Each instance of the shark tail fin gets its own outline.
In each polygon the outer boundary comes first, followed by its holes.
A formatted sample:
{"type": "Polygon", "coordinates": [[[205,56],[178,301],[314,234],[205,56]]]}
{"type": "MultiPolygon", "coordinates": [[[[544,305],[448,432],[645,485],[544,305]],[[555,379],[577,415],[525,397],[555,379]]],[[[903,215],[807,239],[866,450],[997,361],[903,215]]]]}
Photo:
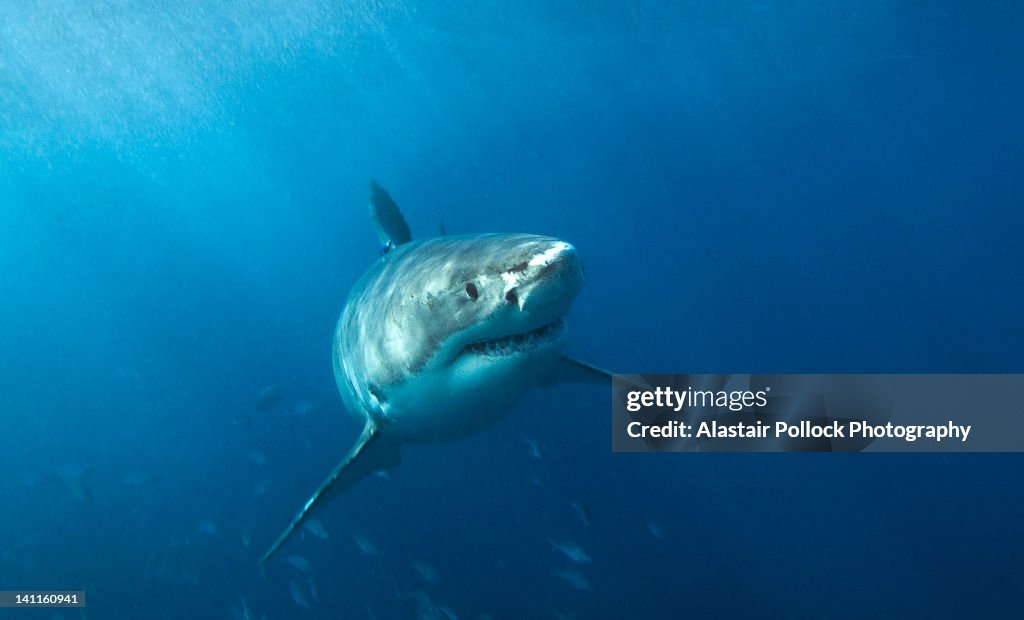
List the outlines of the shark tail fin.
{"type": "Polygon", "coordinates": [[[400,455],[397,443],[382,439],[379,428],[372,420],[368,420],[359,439],[346,456],[320,485],[287,527],[270,548],[258,561],[261,566],[270,559],[306,520],[315,508],[325,505],[335,498],[340,496],[349,488],[373,472],[390,468],[398,464],[400,455]]]}

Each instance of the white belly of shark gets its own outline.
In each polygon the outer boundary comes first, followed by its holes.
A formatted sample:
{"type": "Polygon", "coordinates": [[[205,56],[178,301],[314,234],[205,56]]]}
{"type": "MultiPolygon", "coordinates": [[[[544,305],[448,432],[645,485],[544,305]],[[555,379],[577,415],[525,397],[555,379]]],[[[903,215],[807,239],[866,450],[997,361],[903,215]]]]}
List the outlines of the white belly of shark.
{"type": "Polygon", "coordinates": [[[561,355],[566,335],[566,314],[583,284],[583,269],[573,246],[553,237],[519,234],[447,236],[412,243],[404,219],[387,193],[371,184],[371,209],[381,238],[390,249],[367,272],[351,291],[335,331],[333,354],[335,378],[346,408],[364,420],[364,430],[356,444],[322,484],[259,562],[269,559],[314,510],[373,472],[398,465],[401,444],[449,443],[472,435],[498,421],[526,391],[540,384],[561,381],[607,381],[609,373],[561,355]]]}
{"type": "Polygon", "coordinates": [[[467,437],[498,421],[525,392],[543,382],[558,362],[566,333],[564,320],[542,327],[537,333],[517,334],[506,338],[468,346],[462,354],[465,358],[460,374],[450,375],[444,372],[427,372],[391,389],[389,403],[384,419],[377,421],[398,439],[408,443],[447,443],[467,437]],[[504,369],[493,369],[498,363],[509,367],[504,369]]]}

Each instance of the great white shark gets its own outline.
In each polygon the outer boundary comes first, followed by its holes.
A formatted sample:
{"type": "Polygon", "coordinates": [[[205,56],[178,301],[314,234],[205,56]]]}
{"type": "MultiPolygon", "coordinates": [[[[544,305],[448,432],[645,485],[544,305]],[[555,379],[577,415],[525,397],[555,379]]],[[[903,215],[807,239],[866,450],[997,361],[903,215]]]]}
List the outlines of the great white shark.
{"type": "Polygon", "coordinates": [[[535,386],[563,381],[610,382],[610,373],[562,354],[566,341],[566,316],[584,281],[584,270],[574,246],[560,239],[532,234],[483,234],[439,237],[415,242],[397,205],[386,191],[371,181],[370,212],[386,250],[353,287],[334,331],[333,366],[338,389],[347,409],[364,421],[363,431],[354,446],[316,490],[259,562],[270,559],[311,514],[369,474],[394,467],[399,461],[402,444],[445,444],[466,438],[498,422],[523,394],[535,386]]]}

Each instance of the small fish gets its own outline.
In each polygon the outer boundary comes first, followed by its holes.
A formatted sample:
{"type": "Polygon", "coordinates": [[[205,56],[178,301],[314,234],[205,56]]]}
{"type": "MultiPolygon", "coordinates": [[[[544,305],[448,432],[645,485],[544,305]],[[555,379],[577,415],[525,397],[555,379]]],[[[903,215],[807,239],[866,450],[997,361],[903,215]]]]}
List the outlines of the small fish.
{"type": "Polygon", "coordinates": [[[241,539],[244,546],[247,547],[251,546],[252,540],[252,532],[251,528],[247,527],[243,529],[241,535],[241,539]]]}
{"type": "Polygon", "coordinates": [[[301,401],[294,406],[286,415],[299,417],[304,416],[311,412],[315,407],[313,403],[309,401],[301,401]]]}
{"type": "Polygon", "coordinates": [[[122,476],[122,481],[126,486],[133,487],[140,487],[148,484],[153,481],[153,477],[138,469],[131,469],[122,476]]]}
{"type": "Polygon", "coordinates": [[[583,525],[589,527],[591,523],[591,513],[590,509],[586,503],[580,500],[573,500],[570,505],[574,512],[577,518],[581,521],[583,525]]]}
{"type": "Polygon", "coordinates": [[[587,579],[583,575],[576,571],[571,569],[563,569],[553,573],[553,575],[562,579],[575,589],[583,591],[590,590],[591,586],[587,579]]]}
{"type": "Polygon", "coordinates": [[[291,596],[294,602],[299,606],[306,609],[310,609],[311,605],[303,592],[295,581],[291,579],[289,586],[291,596]]]}
{"type": "Polygon", "coordinates": [[[310,573],[313,571],[311,563],[305,558],[297,554],[287,557],[287,563],[293,567],[303,572],[310,573]]]}
{"type": "Polygon", "coordinates": [[[352,537],[360,551],[366,555],[371,556],[378,554],[378,550],[372,542],[366,538],[358,534],[353,534],[352,537]]]}
{"type": "Polygon", "coordinates": [[[277,384],[273,384],[262,389],[258,395],[254,407],[254,412],[260,412],[268,411],[277,405],[283,398],[283,388],[277,384]]]}
{"type": "Polygon", "coordinates": [[[257,465],[262,466],[266,465],[267,461],[265,455],[261,451],[257,450],[252,450],[248,455],[251,460],[257,465]]]}
{"type": "Polygon", "coordinates": [[[559,551],[572,561],[579,564],[589,564],[593,561],[589,556],[580,546],[573,542],[557,543],[550,539],[548,539],[553,548],[559,551]]]}
{"type": "Polygon", "coordinates": [[[315,603],[319,603],[318,591],[314,581],[310,576],[306,581],[309,588],[311,597],[315,603]]]}
{"type": "Polygon", "coordinates": [[[457,620],[456,614],[448,607],[436,604],[426,593],[417,590],[409,593],[409,596],[415,603],[416,618],[423,620],[457,620]]]}
{"type": "Polygon", "coordinates": [[[322,539],[327,539],[329,536],[321,521],[315,517],[312,517],[303,524],[303,527],[316,537],[322,539]]]}
{"type": "Polygon", "coordinates": [[[436,606],[437,616],[440,620],[458,620],[458,619],[455,613],[451,608],[442,605],[436,606]]]}
{"type": "Polygon", "coordinates": [[[71,492],[73,496],[82,501],[87,502],[92,502],[92,495],[90,490],[86,484],[86,479],[92,472],[92,467],[76,464],[66,464],[57,468],[57,474],[71,492]]]}
{"type": "Polygon", "coordinates": [[[414,561],[411,565],[414,570],[418,573],[423,580],[429,583],[440,583],[441,579],[438,570],[431,565],[423,561],[414,561]]]}
{"type": "Polygon", "coordinates": [[[534,458],[538,460],[542,460],[542,455],[537,440],[524,436],[524,441],[526,444],[530,453],[534,458]]]}
{"type": "Polygon", "coordinates": [[[651,535],[655,538],[660,540],[664,538],[665,534],[663,526],[657,521],[650,520],[647,524],[647,528],[651,535]]]}
{"type": "Polygon", "coordinates": [[[252,493],[252,497],[260,497],[266,493],[270,485],[270,479],[261,479],[253,484],[252,493]]]}
{"type": "Polygon", "coordinates": [[[219,530],[218,526],[214,522],[207,520],[202,520],[197,523],[196,529],[200,534],[209,535],[216,535],[219,530]]]}
{"type": "Polygon", "coordinates": [[[240,620],[253,620],[253,618],[245,600],[244,597],[241,597],[241,611],[240,620]]]}

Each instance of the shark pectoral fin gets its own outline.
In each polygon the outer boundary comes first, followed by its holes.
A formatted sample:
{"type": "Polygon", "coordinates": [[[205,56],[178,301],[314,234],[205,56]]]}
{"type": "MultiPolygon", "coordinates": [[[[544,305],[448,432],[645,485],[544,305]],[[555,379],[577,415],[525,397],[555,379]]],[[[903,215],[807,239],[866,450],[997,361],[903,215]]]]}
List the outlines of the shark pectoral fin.
{"type": "Polygon", "coordinates": [[[590,364],[567,356],[561,355],[553,371],[544,383],[548,385],[567,382],[595,383],[599,384],[610,385],[613,373],[590,364]]]}
{"type": "Polygon", "coordinates": [[[287,540],[305,521],[316,507],[325,505],[372,472],[388,469],[398,464],[400,460],[398,444],[381,438],[380,430],[372,420],[368,420],[360,438],[346,456],[320,485],[272,546],[258,561],[261,565],[274,555],[287,540]]]}
{"type": "MultiPolygon", "coordinates": [[[[580,360],[562,355],[556,364],[553,372],[542,384],[551,385],[569,382],[611,385],[614,373],[580,360]]],[[[651,387],[638,376],[628,375],[619,375],[619,381],[626,385],[647,391],[651,387]]]]}

